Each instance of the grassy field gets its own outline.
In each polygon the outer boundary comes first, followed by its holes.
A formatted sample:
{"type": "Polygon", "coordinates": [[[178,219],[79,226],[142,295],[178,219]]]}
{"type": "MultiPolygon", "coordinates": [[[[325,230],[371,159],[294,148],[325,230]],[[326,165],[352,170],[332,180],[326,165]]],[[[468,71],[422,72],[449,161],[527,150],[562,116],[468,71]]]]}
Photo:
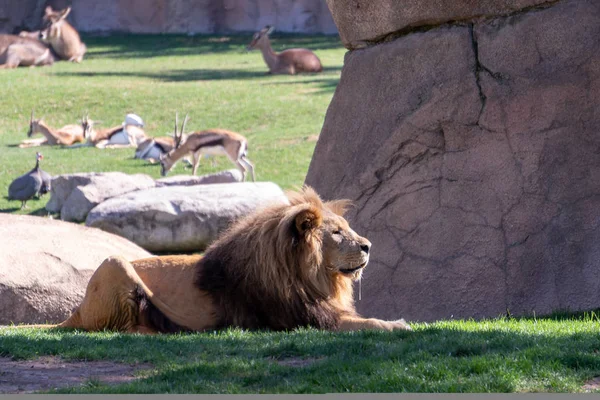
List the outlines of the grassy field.
{"type": "MultiPolygon", "coordinates": [[[[36,148],[22,149],[16,147],[26,136],[31,110],[54,128],[78,122],[87,111],[92,119],[102,120],[105,127],[121,124],[126,113],[135,112],[146,121],[148,135],[160,136],[173,131],[175,112],[191,114],[186,131],[219,127],[239,132],[249,139],[249,157],[255,165],[258,180],[274,181],[284,188],[302,185],[326,110],[338,81],[345,51],[336,36],[303,37],[284,35],[274,37],[273,46],[276,50],[299,46],[313,49],[321,59],[325,69],[322,74],[293,76],[269,75],[259,51],[245,52],[251,36],[204,36],[142,35],[83,38],[89,48],[87,58],[80,65],[62,62],[46,68],[0,71],[0,90],[3,94],[0,113],[0,212],[41,213],[48,198],[28,203],[29,210],[19,211],[20,201],[6,201],[8,186],[14,178],[30,170],[35,163],[36,148]]],[[[44,156],[43,169],[54,175],[63,173],[117,171],[148,174],[159,178],[160,167],[133,158],[134,149],[103,150],[92,148],[66,149],[41,147],[44,156]]],[[[216,167],[203,162],[198,174],[235,167],[224,157],[216,157],[216,167]]],[[[171,174],[192,174],[179,163],[171,174]]]]}
{"type": "Polygon", "coordinates": [[[65,359],[84,360],[110,360],[128,363],[148,363],[153,367],[141,373],[138,381],[118,386],[106,386],[95,379],[77,388],[58,390],[63,393],[295,393],[368,392],[581,392],[585,381],[600,374],[598,319],[593,313],[586,315],[540,319],[501,319],[482,321],[455,321],[430,324],[415,324],[413,332],[384,333],[379,332],[332,333],[313,330],[300,330],[288,333],[250,332],[235,330],[212,333],[150,337],[112,333],[91,333],[9,329],[0,335],[0,355],[9,355],[15,358],[32,358],[44,355],[59,355],[65,359]]]}
{"type": "MultiPolygon", "coordinates": [[[[50,330],[8,328],[0,331],[0,356],[31,360],[44,355],[59,356],[67,360],[108,360],[127,363],[148,363],[152,368],[141,373],[138,382],[109,387],[95,380],[64,392],[103,393],[264,393],[391,392],[580,392],[585,381],[600,374],[600,323],[594,313],[541,319],[502,318],[483,321],[444,321],[432,324],[414,324],[414,333],[361,332],[336,334],[307,329],[286,333],[231,331],[197,334],[147,337],[112,333],[61,332],[50,330]]],[[[15,146],[24,139],[32,107],[54,127],[76,122],[85,111],[108,126],[120,123],[127,112],[136,112],[146,120],[149,134],[159,136],[171,131],[175,112],[191,114],[189,129],[220,127],[238,131],[250,140],[250,158],[255,163],[259,180],[271,180],[286,188],[302,184],[326,110],[338,81],[345,52],[336,37],[275,36],[274,47],[279,50],[295,45],[314,49],[325,64],[324,74],[297,76],[268,76],[259,52],[246,53],[244,49],[250,37],[114,36],[85,38],[90,53],[82,65],[63,63],[47,68],[0,71],[0,88],[5,96],[0,105],[0,188],[6,193],[10,180],[32,168],[36,149],[20,149],[15,146]]],[[[132,158],[134,150],[117,150],[41,148],[45,156],[43,168],[53,174],[95,171],[119,171],[159,176],[159,167],[132,158]]],[[[0,212],[41,213],[47,199],[31,202],[28,210],[18,211],[18,202],[10,203],[0,196],[0,212]]],[[[216,168],[206,163],[201,167],[200,174],[231,167],[226,159],[218,159],[216,168]]],[[[173,173],[191,173],[180,164],[173,173]]]]}

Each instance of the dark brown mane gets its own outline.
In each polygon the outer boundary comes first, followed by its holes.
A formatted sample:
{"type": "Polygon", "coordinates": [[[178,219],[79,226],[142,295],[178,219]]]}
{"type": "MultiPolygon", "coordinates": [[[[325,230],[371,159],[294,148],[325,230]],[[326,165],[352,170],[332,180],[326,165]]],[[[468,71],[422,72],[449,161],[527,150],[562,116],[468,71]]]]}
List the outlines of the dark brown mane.
{"type": "Polygon", "coordinates": [[[279,205],[266,208],[237,222],[210,247],[196,266],[196,287],[210,294],[217,309],[218,320],[217,328],[232,326],[251,329],[291,330],[298,327],[310,326],[321,329],[333,330],[338,328],[341,315],[354,314],[354,310],[344,309],[341,305],[349,303],[343,299],[331,301],[345,295],[352,296],[351,284],[344,279],[332,279],[322,266],[322,257],[319,238],[310,235],[317,235],[310,230],[303,235],[296,226],[296,215],[304,213],[318,222],[328,210],[312,189],[306,189],[298,195],[290,197],[290,205],[279,205]]]}

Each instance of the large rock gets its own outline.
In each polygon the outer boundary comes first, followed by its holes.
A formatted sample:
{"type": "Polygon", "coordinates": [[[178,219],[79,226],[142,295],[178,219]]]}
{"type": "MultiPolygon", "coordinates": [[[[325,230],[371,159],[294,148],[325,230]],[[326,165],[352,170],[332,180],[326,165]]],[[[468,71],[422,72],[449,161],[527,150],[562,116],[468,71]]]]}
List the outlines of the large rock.
{"type": "Polygon", "coordinates": [[[4,17],[0,24],[4,32],[10,32],[17,27],[38,29],[45,4],[49,4],[58,9],[71,5],[72,11],[68,19],[80,32],[112,31],[136,33],[221,33],[257,31],[267,24],[276,26],[279,31],[334,34],[337,30],[325,2],[318,0],[153,0],[107,0],[103,1],[81,0],[74,2],[70,0],[20,0],[8,2],[5,6],[0,5],[0,16],[4,17]]]}
{"type": "Polygon", "coordinates": [[[341,40],[347,48],[354,49],[366,47],[372,43],[400,35],[414,28],[432,27],[450,22],[467,21],[477,18],[487,18],[514,13],[532,7],[553,4],[556,0],[447,0],[428,1],[418,0],[355,0],[351,2],[344,0],[326,0],[334,20],[338,28],[341,40]]]}
{"type": "Polygon", "coordinates": [[[60,213],[61,219],[65,221],[84,222],[89,211],[104,200],[130,192],[138,190],[151,188],[155,186],[155,181],[150,176],[143,174],[130,175],[119,172],[108,172],[104,173],[83,173],[59,175],[53,178],[52,183],[51,197],[46,206],[47,211],[60,213]]]}
{"type": "Polygon", "coordinates": [[[306,180],[326,199],[345,197],[354,200],[357,206],[348,214],[354,228],[373,242],[372,261],[366,270],[359,310],[365,314],[385,318],[405,317],[410,320],[431,320],[454,317],[493,317],[503,314],[547,313],[559,309],[582,310],[600,307],[600,52],[600,3],[595,0],[558,1],[554,6],[464,25],[450,25],[404,36],[391,41],[347,54],[341,80],[330,105],[306,180]]]}
{"type": "Polygon", "coordinates": [[[59,322],[69,316],[71,311],[82,300],[89,278],[102,261],[112,255],[121,255],[130,260],[152,256],[148,252],[123,238],[99,230],[70,223],[52,220],[48,218],[0,214],[0,304],[0,324],[59,322]]]}
{"type": "Polygon", "coordinates": [[[257,208],[275,202],[285,203],[288,199],[276,184],[268,182],[252,183],[251,182],[189,186],[168,186],[135,192],[107,200],[92,210],[88,215],[86,225],[99,228],[127,238],[150,251],[163,252],[194,251],[203,250],[235,219],[248,214],[257,208]]]}

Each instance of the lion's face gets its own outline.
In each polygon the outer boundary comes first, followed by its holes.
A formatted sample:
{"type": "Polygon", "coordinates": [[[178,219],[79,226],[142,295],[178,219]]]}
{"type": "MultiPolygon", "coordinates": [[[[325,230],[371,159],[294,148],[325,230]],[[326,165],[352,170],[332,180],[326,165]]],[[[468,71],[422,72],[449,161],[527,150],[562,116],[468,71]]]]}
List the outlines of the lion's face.
{"type": "Polygon", "coordinates": [[[355,280],[360,279],[363,268],[368,264],[371,245],[370,241],[356,233],[349,225],[343,214],[346,202],[327,202],[322,209],[310,208],[299,213],[296,218],[296,229],[307,238],[316,239],[320,244],[320,254],[322,258],[322,265],[331,273],[344,275],[355,280]]]}
{"type": "Polygon", "coordinates": [[[342,217],[331,212],[327,212],[321,227],[323,258],[326,266],[332,270],[350,276],[355,279],[359,279],[362,273],[362,269],[366,266],[369,260],[369,253],[371,245],[370,241],[365,238],[358,235],[355,231],[351,229],[347,221],[342,217]]]}

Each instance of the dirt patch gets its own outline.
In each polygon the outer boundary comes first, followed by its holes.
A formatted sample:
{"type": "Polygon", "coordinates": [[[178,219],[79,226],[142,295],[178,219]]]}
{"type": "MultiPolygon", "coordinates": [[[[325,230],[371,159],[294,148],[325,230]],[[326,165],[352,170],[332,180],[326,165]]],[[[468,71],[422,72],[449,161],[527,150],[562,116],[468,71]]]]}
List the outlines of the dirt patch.
{"type": "Polygon", "coordinates": [[[596,377],[586,382],[582,388],[584,391],[588,392],[600,390],[600,377],[596,377]]]}
{"type": "Polygon", "coordinates": [[[11,393],[28,393],[59,388],[78,386],[91,380],[111,385],[126,383],[138,379],[134,374],[138,371],[150,369],[152,365],[144,364],[133,365],[103,361],[72,362],[63,360],[57,357],[42,357],[34,360],[16,361],[9,358],[0,357],[0,394],[11,393]]]}

